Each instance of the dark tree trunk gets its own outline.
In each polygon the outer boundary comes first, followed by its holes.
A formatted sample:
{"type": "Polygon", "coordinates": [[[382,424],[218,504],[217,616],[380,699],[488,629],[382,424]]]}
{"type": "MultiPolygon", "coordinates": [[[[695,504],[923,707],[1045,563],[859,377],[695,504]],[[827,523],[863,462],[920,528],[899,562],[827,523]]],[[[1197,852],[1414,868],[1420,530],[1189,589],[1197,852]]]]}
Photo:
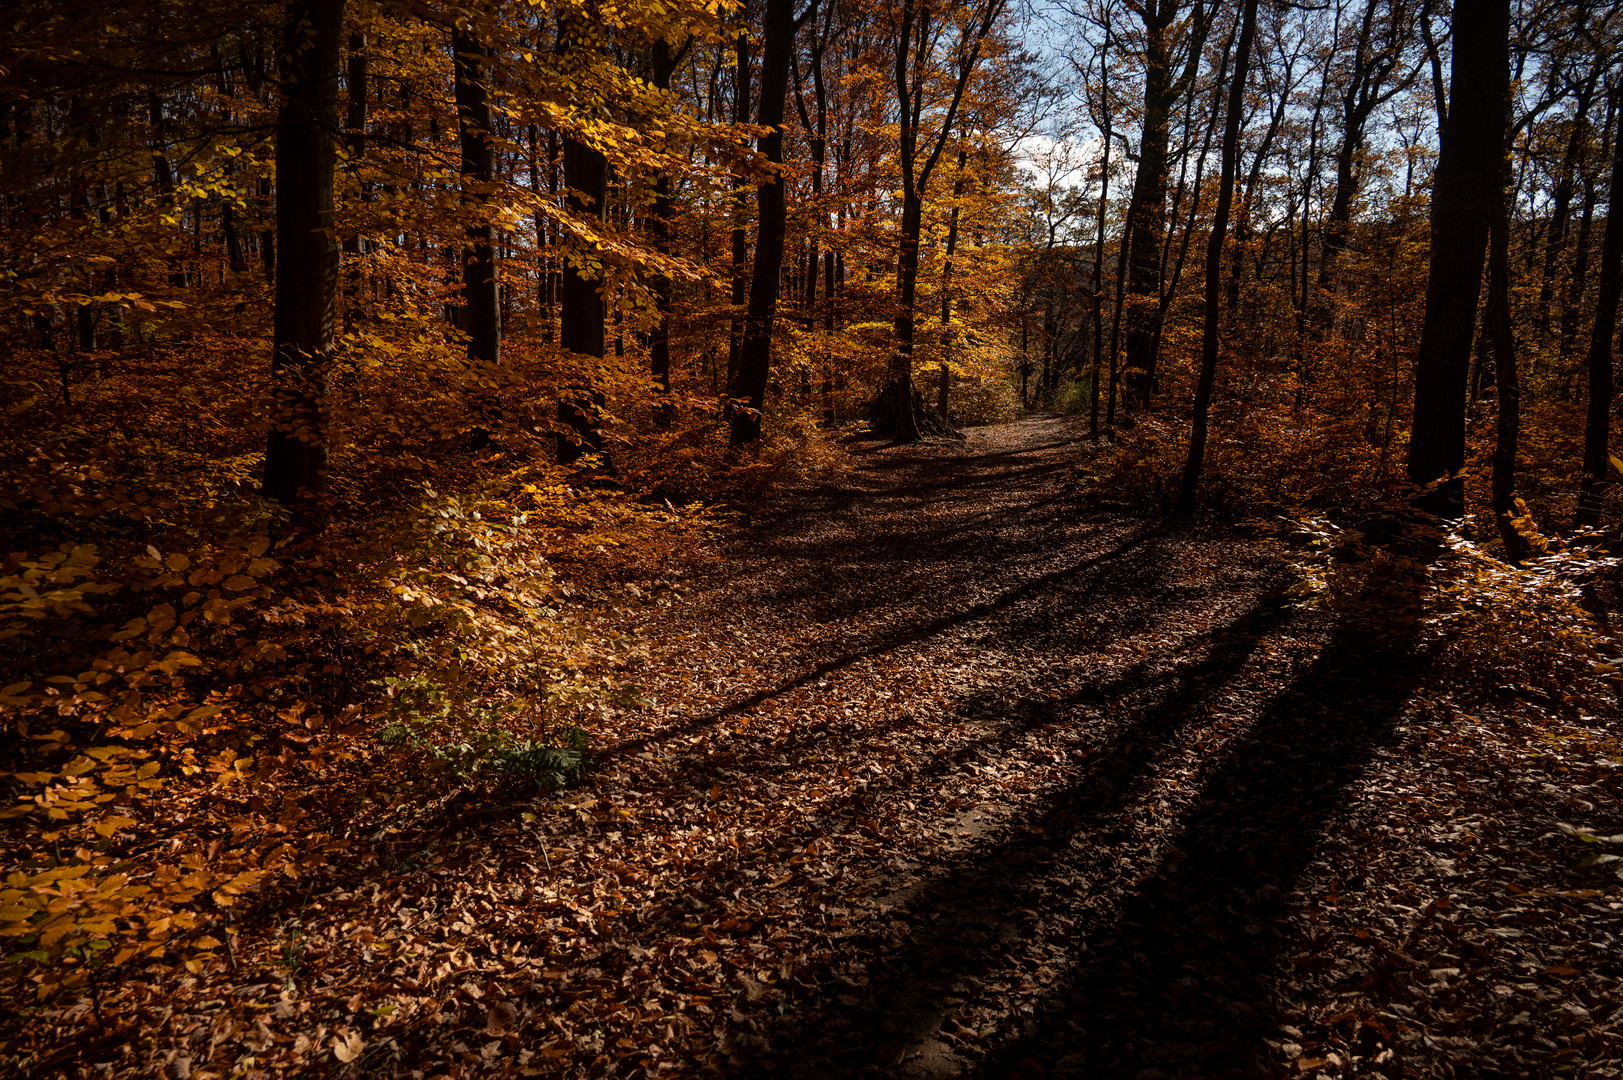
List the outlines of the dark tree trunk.
{"type": "MultiPolygon", "coordinates": [[[[365,153],[365,138],[368,113],[368,60],[365,34],[351,34],[348,47],[346,138],[347,170],[352,174],[358,172],[365,153]]],[[[346,271],[344,284],[345,304],[345,331],[353,329],[360,319],[362,272],[361,266],[362,240],[359,231],[351,231],[344,239],[343,248],[346,271]]]]}
{"type": "MultiPolygon", "coordinates": [[[[1093,302],[1092,306],[1093,348],[1090,394],[1090,438],[1095,441],[1099,438],[1103,339],[1103,271],[1106,217],[1108,205],[1109,179],[1112,133],[1108,96],[1108,76],[1102,90],[1104,118],[1101,128],[1103,141],[1101,168],[1101,183],[1096,222],[1096,245],[1093,272],[1093,302]]],[[[1101,57],[1102,71],[1107,58],[1101,57]]]]}
{"type": "Polygon", "coordinates": [[[1191,437],[1182,478],[1179,505],[1180,512],[1191,513],[1196,508],[1218,355],[1221,290],[1222,250],[1231,208],[1239,148],[1240,129],[1258,0],[1246,0],[1236,50],[1234,71],[1226,110],[1219,191],[1206,253],[1202,362],[1194,401],[1191,437]]]}
{"type": "MultiPolygon", "coordinates": [[[[1620,296],[1623,291],[1623,197],[1623,135],[1613,140],[1607,219],[1603,237],[1597,296],[1588,357],[1588,400],[1585,432],[1584,461],[1576,523],[1580,528],[1598,525],[1610,466],[1609,424],[1614,392],[1613,350],[1620,296]]],[[[1614,112],[1619,104],[1614,90],[1614,112]]]]}
{"type": "Polygon", "coordinates": [[[494,182],[494,134],[488,97],[489,66],[487,53],[471,30],[461,29],[453,34],[455,87],[463,183],[475,216],[466,227],[468,246],[463,255],[463,278],[464,328],[469,336],[468,358],[478,364],[494,366],[500,362],[501,331],[497,269],[496,229],[487,212],[494,182]]]}
{"type": "MultiPolygon", "coordinates": [[[[661,274],[653,283],[657,320],[649,339],[651,374],[663,392],[668,393],[671,387],[670,363],[670,330],[672,295],[672,282],[669,276],[661,274]]],[[[670,222],[673,206],[671,178],[667,172],[661,172],[656,181],[650,226],[656,250],[665,255],[670,254],[671,242],[670,222]]],[[[669,90],[673,72],[687,48],[674,52],[666,38],[654,42],[652,62],[653,86],[663,92],[669,90]]]]}
{"type": "MultiPolygon", "coordinates": [[[[1584,198],[1581,209],[1573,262],[1563,295],[1559,354],[1564,370],[1575,352],[1579,335],[1583,300],[1587,287],[1592,235],[1594,209],[1597,201],[1597,184],[1592,170],[1586,168],[1584,178],[1584,198]]],[[[1614,109],[1609,104],[1603,129],[1602,146],[1603,157],[1609,157],[1613,134],[1614,109]]]]}
{"type": "Polygon", "coordinates": [[[1520,383],[1517,354],[1510,312],[1509,230],[1511,201],[1507,156],[1496,207],[1490,227],[1488,293],[1484,315],[1485,330],[1493,346],[1497,401],[1496,440],[1492,461],[1491,496],[1495,523],[1509,561],[1520,564],[1531,552],[1529,542],[1517,526],[1516,472],[1520,419],[1520,383]]]}
{"type": "MultiPolygon", "coordinates": [[[[886,415],[876,414],[876,427],[908,442],[921,436],[912,378],[918,257],[924,198],[933,172],[953,128],[969,80],[977,64],[984,39],[1000,13],[1005,0],[987,0],[974,13],[974,21],[963,28],[955,55],[955,80],[952,98],[940,121],[941,127],[932,147],[922,154],[919,138],[924,112],[923,91],[934,37],[929,7],[914,0],[905,0],[895,50],[894,75],[900,118],[898,143],[903,199],[898,245],[895,341],[884,394],[886,415]]],[[[944,423],[934,426],[949,432],[944,423]]]]}
{"type": "Polygon", "coordinates": [[[1463,483],[1459,476],[1464,464],[1466,395],[1471,342],[1490,222],[1499,202],[1498,191],[1508,119],[1509,75],[1509,0],[1456,0],[1452,17],[1454,43],[1447,124],[1442,133],[1431,208],[1430,266],[1424,319],[1416,363],[1414,417],[1406,471],[1412,483],[1426,488],[1417,505],[1441,517],[1455,519],[1463,512],[1463,483]]]}
{"type": "MultiPolygon", "coordinates": [[[[601,293],[599,276],[589,266],[565,265],[560,284],[560,344],[567,352],[600,360],[605,356],[606,303],[601,293]]],[[[575,215],[606,221],[608,162],[598,149],[567,135],[563,139],[564,186],[568,189],[566,207],[575,215]]],[[[579,385],[564,393],[559,404],[558,460],[562,464],[572,464],[586,454],[602,452],[604,443],[599,423],[601,393],[588,385],[579,385]]],[[[559,51],[565,54],[590,47],[584,43],[585,30],[572,22],[561,28],[559,51]]]]}
{"type": "MultiPolygon", "coordinates": [[[[759,440],[771,359],[771,339],[775,321],[784,250],[787,213],[786,184],[778,172],[757,187],[757,239],[744,329],[735,380],[728,393],[736,403],[731,414],[731,442],[737,447],[759,440]]],[[[783,123],[796,25],[792,0],[767,0],[763,20],[763,49],[758,124],[771,130],[759,144],[769,163],[779,166],[783,161],[783,123]]]]}
{"type": "Polygon", "coordinates": [[[328,446],[327,380],[331,361],[339,258],[333,232],[334,133],[339,128],[336,97],[344,0],[318,4],[296,0],[288,5],[275,164],[278,265],[275,279],[270,419],[263,476],[263,495],[292,508],[296,527],[313,531],[324,525],[328,446]]]}
{"type": "Polygon", "coordinates": [[[1170,122],[1173,103],[1169,24],[1176,5],[1161,2],[1145,9],[1152,12],[1162,7],[1171,9],[1166,20],[1146,18],[1144,113],[1138,164],[1126,221],[1130,239],[1125,320],[1125,355],[1124,404],[1142,407],[1148,403],[1153,378],[1161,296],[1161,250],[1166,231],[1166,200],[1168,183],[1170,122]]]}
{"type": "MultiPolygon", "coordinates": [[[[744,333],[744,313],[749,287],[749,255],[746,222],[748,196],[741,176],[735,191],[733,209],[734,225],[731,234],[731,300],[733,315],[730,328],[728,365],[726,384],[730,395],[737,379],[744,333]]],[[[735,73],[733,121],[739,124],[749,123],[751,116],[751,81],[752,65],[749,33],[749,4],[747,0],[738,13],[741,29],[736,38],[735,73]]]]}
{"type": "Polygon", "coordinates": [[[1550,334],[1550,315],[1555,291],[1556,273],[1565,249],[1575,178],[1587,128],[1587,115],[1591,103],[1595,80],[1593,75],[1579,91],[1573,125],[1564,149],[1563,157],[1557,172],[1537,306],[1538,329],[1541,340],[1550,334]]]}

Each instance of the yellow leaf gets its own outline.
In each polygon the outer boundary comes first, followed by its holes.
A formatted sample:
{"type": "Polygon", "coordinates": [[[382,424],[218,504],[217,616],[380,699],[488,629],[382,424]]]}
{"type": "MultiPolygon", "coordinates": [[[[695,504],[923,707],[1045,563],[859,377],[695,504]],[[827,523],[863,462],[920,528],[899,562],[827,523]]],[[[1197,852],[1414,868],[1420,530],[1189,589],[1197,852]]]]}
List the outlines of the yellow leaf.
{"type": "Polygon", "coordinates": [[[334,1056],[342,1063],[350,1063],[356,1060],[360,1055],[364,1046],[364,1041],[358,1032],[352,1031],[346,1036],[335,1036],[332,1044],[334,1056]]]}

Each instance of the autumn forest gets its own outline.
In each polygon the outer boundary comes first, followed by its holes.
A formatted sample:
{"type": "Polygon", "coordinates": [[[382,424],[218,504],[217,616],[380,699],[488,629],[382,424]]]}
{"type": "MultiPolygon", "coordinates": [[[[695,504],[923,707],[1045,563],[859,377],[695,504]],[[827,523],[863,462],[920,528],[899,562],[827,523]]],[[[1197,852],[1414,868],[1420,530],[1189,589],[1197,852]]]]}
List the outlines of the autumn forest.
{"type": "Polygon", "coordinates": [[[1623,460],[1614,372],[1623,278],[1623,12],[1588,0],[11,0],[0,13],[0,1069],[17,1077],[754,1077],[1061,1078],[1623,1077],[1623,460]]]}

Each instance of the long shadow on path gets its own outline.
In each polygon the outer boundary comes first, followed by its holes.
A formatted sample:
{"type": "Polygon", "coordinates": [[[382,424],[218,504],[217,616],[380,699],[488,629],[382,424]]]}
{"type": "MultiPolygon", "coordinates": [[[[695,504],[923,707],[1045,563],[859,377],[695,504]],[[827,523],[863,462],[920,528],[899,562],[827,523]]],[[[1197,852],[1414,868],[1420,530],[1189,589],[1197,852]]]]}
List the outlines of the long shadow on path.
{"type": "Polygon", "coordinates": [[[1271,698],[1201,775],[1201,795],[1148,846],[1157,853],[1148,868],[1111,850],[1146,840],[1124,824],[1154,786],[1170,745],[1203,719],[1209,701],[1280,621],[1278,604],[1266,604],[1236,622],[1174,693],[1121,729],[1040,812],[969,852],[897,913],[914,931],[898,940],[853,941],[873,979],[862,993],[800,999],[779,1026],[768,1053],[732,1074],[1080,1077],[1266,1077],[1280,1075],[1263,1040],[1277,1035],[1283,1006],[1278,985],[1281,954],[1294,944],[1282,921],[1292,912],[1290,895],[1319,851],[1321,838],[1345,802],[1347,788],[1391,735],[1396,718],[1424,670],[1407,604],[1386,615],[1341,621],[1320,656],[1271,698]],[[1046,977],[1029,1016],[1014,1014],[980,1046],[960,1041],[949,1049],[943,1028],[987,976],[1018,983],[1036,969],[1040,955],[1046,977]],[[1056,879],[1085,883],[1072,890],[1056,887],[1056,879]]]}

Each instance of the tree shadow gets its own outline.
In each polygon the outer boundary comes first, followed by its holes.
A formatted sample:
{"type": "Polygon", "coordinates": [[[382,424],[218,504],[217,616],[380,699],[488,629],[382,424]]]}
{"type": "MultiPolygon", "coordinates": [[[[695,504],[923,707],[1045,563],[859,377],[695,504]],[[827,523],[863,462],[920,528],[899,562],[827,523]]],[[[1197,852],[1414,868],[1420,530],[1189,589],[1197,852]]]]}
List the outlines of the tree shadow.
{"type": "Polygon", "coordinates": [[[1263,706],[1248,731],[1234,737],[1202,773],[1201,794],[1168,828],[1152,829],[1133,820],[1149,799],[1180,730],[1201,722],[1210,700],[1285,617],[1277,598],[1248,613],[1215,640],[1207,659],[1180,674],[1176,691],[1123,727],[1042,810],[973,849],[900,905],[891,918],[912,928],[904,938],[876,933],[852,941],[872,981],[858,992],[815,990],[788,1005],[760,1059],[738,1062],[728,1076],[780,1071],[797,1075],[1259,1077],[1279,1074],[1264,1039],[1277,1036],[1284,1008],[1279,959],[1292,944],[1291,895],[1345,800],[1346,789],[1385,741],[1424,668],[1412,605],[1400,604],[1339,621],[1320,655],[1263,706]],[[959,1026],[990,981],[1025,982],[1041,1007],[971,1034],[959,1026]]]}

